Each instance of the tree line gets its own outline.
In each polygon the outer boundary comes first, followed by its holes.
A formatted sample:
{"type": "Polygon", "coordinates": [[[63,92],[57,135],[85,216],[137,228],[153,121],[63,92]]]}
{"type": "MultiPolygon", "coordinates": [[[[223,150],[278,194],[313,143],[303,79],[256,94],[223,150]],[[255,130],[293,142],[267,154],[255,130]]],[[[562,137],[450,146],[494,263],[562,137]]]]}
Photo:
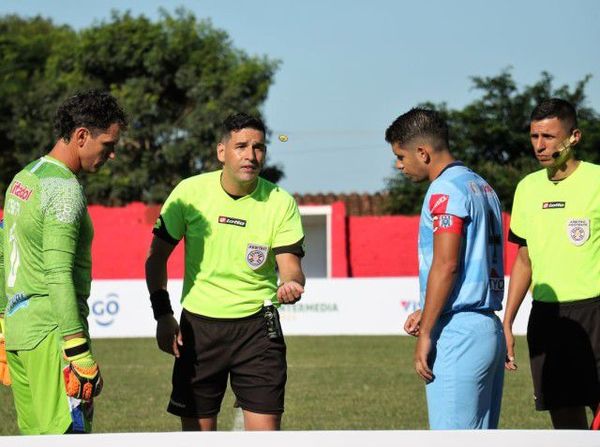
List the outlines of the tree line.
{"type": "MultiPolygon", "coordinates": [[[[251,56],[233,46],[226,32],[215,28],[209,20],[198,20],[188,11],[181,9],[172,15],[162,11],[159,21],[151,21],[147,17],[114,12],[110,20],[78,31],[40,17],[28,19],[13,15],[0,17],[0,189],[4,191],[14,174],[30,161],[48,152],[54,144],[52,121],[57,106],[77,89],[102,88],[116,96],[130,116],[130,126],[117,152],[118,162],[107,164],[98,174],[81,177],[90,203],[119,205],[133,201],[160,203],[181,179],[219,166],[215,155],[215,143],[218,139],[220,122],[230,113],[240,111],[260,116],[260,108],[265,101],[279,62],[264,56],[251,56]]],[[[275,181],[284,173],[276,166],[267,166],[264,175],[275,181]]]]}
{"type": "MultiPolygon", "coordinates": [[[[209,20],[199,20],[187,10],[179,9],[172,15],[163,10],[157,21],[127,13],[114,12],[109,20],[78,30],[41,17],[27,18],[11,15],[0,17],[0,187],[3,192],[11,178],[28,162],[48,152],[54,143],[52,119],[57,106],[77,89],[102,88],[114,94],[129,113],[131,124],[118,150],[118,163],[108,163],[97,175],[81,177],[90,203],[120,205],[134,201],[161,203],[180,179],[219,167],[214,147],[218,138],[219,126],[225,116],[237,110],[259,115],[280,62],[265,56],[251,56],[234,47],[227,33],[214,27],[209,20]]],[[[585,91],[590,75],[571,86],[554,87],[552,75],[544,71],[536,83],[519,88],[507,68],[494,77],[472,77],[472,84],[479,97],[461,109],[451,109],[444,103],[426,103],[421,105],[439,110],[447,119],[451,129],[450,142],[454,154],[479,173],[496,189],[506,211],[510,211],[515,187],[521,178],[538,167],[530,146],[528,134],[529,113],[540,100],[554,96],[570,100],[578,110],[583,139],[576,149],[580,158],[600,163],[600,115],[586,103],[585,91]]],[[[387,212],[394,214],[417,214],[427,185],[410,183],[399,173],[387,180],[387,212]]],[[[261,175],[276,182],[285,174],[280,166],[267,166],[261,175]]]]}
{"type": "MultiPolygon", "coordinates": [[[[450,147],[455,157],[484,177],[496,191],[505,211],[511,212],[514,192],[517,184],[524,176],[540,168],[534,156],[529,137],[530,114],[534,107],[545,98],[558,97],[570,101],[578,111],[579,128],[583,131],[583,138],[576,148],[576,154],[582,160],[600,163],[600,114],[586,104],[585,89],[591,77],[587,76],[572,87],[565,85],[554,87],[552,75],[543,71],[539,80],[533,84],[519,88],[513,78],[510,70],[506,69],[497,75],[489,77],[472,77],[473,88],[480,94],[479,98],[460,109],[449,109],[446,104],[425,103],[420,105],[437,110],[445,116],[450,128],[450,147]]],[[[413,184],[398,173],[386,181],[389,194],[386,211],[393,214],[419,214],[422,200],[429,184],[413,184]]]]}

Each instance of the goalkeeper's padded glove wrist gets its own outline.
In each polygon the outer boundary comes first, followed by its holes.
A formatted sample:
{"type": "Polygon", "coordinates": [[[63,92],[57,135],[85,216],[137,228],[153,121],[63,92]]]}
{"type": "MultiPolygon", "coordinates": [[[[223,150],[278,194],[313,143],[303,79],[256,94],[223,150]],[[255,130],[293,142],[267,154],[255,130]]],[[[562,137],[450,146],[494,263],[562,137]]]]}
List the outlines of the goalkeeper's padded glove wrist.
{"type": "Polygon", "coordinates": [[[174,314],[171,305],[168,291],[164,289],[158,289],[150,294],[150,299],[152,307],[155,320],[158,320],[161,316],[169,314],[174,314]]]}
{"type": "Polygon", "coordinates": [[[3,385],[7,386],[11,385],[9,370],[7,360],[5,345],[5,339],[4,335],[5,331],[4,326],[4,318],[0,316],[0,381],[3,385]]]}
{"type": "Polygon", "coordinates": [[[72,397],[86,401],[92,400],[92,398],[98,395],[102,389],[103,383],[99,368],[90,351],[88,340],[82,337],[78,337],[64,341],[63,350],[65,357],[69,364],[63,371],[65,379],[67,394],[72,397]]]}

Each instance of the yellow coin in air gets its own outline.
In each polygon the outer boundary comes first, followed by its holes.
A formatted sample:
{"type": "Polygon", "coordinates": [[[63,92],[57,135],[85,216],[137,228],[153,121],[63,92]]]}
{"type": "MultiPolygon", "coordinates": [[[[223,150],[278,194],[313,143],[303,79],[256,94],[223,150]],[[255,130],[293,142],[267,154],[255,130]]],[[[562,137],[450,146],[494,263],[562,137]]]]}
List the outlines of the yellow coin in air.
{"type": "Polygon", "coordinates": [[[288,140],[288,136],[283,134],[280,134],[278,138],[279,138],[279,141],[283,142],[287,142],[288,140]]]}

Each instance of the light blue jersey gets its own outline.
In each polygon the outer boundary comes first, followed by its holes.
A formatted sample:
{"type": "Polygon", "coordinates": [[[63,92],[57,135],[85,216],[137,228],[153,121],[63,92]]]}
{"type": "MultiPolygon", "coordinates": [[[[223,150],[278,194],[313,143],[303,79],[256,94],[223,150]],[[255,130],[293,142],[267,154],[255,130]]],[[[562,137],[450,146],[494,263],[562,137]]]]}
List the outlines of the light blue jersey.
{"type": "Polygon", "coordinates": [[[460,270],[457,276],[455,284],[442,313],[465,311],[496,311],[502,308],[504,285],[502,229],[502,220],[499,200],[493,189],[478,175],[459,162],[454,162],[446,167],[442,172],[431,184],[426,194],[421,213],[419,232],[419,260],[420,306],[424,307],[427,281],[433,258],[433,224],[434,216],[441,216],[440,226],[452,225],[453,216],[463,219],[461,258],[460,270]]]}
{"type": "Polygon", "coordinates": [[[435,231],[448,231],[461,234],[462,240],[459,273],[441,316],[431,334],[432,346],[429,361],[435,378],[426,385],[430,429],[497,429],[500,414],[506,347],[501,322],[493,312],[501,309],[504,285],[501,211],[499,201],[494,191],[482,178],[458,161],[447,166],[431,184],[425,198],[421,215],[419,234],[419,252],[421,308],[425,305],[426,288],[433,257],[433,240],[435,231]]]}

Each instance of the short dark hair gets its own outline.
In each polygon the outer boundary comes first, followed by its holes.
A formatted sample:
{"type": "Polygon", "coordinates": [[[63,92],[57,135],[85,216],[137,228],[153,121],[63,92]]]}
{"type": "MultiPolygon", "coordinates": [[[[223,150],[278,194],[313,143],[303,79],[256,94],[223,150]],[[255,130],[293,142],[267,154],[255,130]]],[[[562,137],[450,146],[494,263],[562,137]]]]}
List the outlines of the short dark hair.
{"type": "Polygon", "coordinates": [[[92,132],[103,131],[109,128],[112,124],[117,123],[123,128],[127,126],[128,121],[125,113],[114,97],[110,94],[100,90],[95,89],[79,92],[65,100],[57,109],[54,120],[54,129],[57,138],[69,141],[74,131],[79,127],[88,127],[92,132]]]}
{"type": "Polygon", "coordinates": [[[536,106],[533,110],[530,117],[531,121],[538,121],[549,118],[556,118],[568,126],[571,132],[572,131],[577,128],[578,124],[576,111],[574,106],[568,101],[558,98],[551,98],[543,101],[536,106]]]}
{"type": "Polygon", "coordinates": [[[448,126],[444,118],[437,112],[433,110],[421,108],[413,108],[396,119],[387,129],[385,134],[385,138],[388,143],[392,144],[396,143],[402,145],[406,144],[416,138],[428,138],[432,140],[432,144],[435,150],[445,149],[449,149],[449,131],[448,126]]]}
{"type": "Polygon", "coordinates": [[[260,118],[243,113],[237,113],[228,116],[222,123],[222,138],[225,139],[229,137],[231,132],[239,131],[246,128],[256,129],[266,135],[266,126],[260,118]]]}

